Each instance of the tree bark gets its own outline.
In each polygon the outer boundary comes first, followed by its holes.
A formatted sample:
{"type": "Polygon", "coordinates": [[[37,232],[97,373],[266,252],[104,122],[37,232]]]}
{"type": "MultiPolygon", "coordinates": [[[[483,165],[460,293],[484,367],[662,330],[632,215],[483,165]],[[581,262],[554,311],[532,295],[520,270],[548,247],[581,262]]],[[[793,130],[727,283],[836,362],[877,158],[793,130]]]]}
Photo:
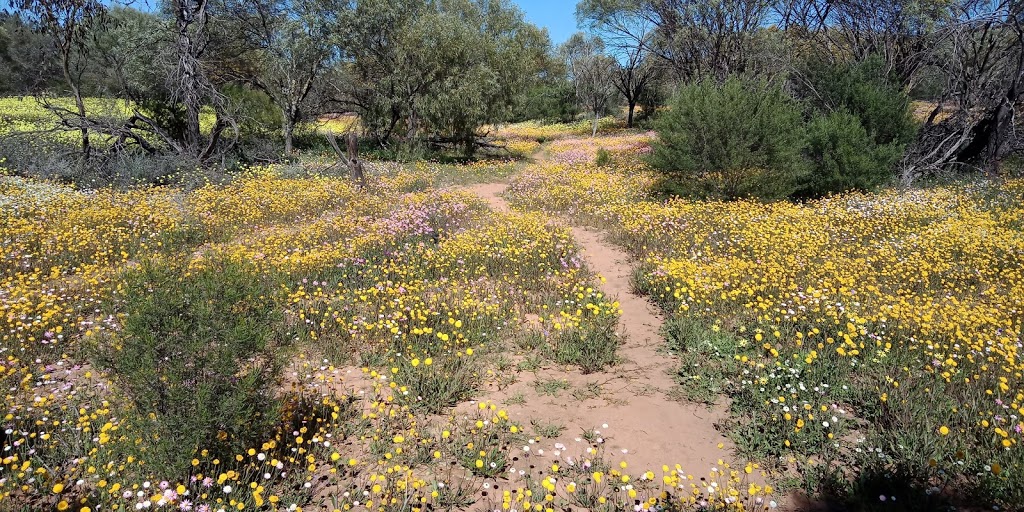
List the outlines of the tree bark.
{"type": "Polygon", "coordinates": [[[202,80],[199,60],[200,44],[193,35],[193,30],[200,36],[205,29],[207,0],[177,0],[175,4],[177,31],[177,56],[179,60],[179,93],[186,110],[185,129],[185,145],[191,153],[198,154],[201,137],[200,114],[202,103],[202,80]]]}
{"type": "Polygon", "coordinates": [[[357,134],[353,131],[348,134],[347,146],[348,158],[350,166],[352,179],[363,189],[366,185],[365,175],[362,163],[358,158],[357,134]]]}
{"type": "MultiPolygon", "coordinates": [[[[81,91],[70,70],[70,45],[62,51],[62,69],[64,77],[72,92],[75,102],[78,115],[84,120],[86,116],[86,111],[81,91]]],[[[86,159],[90,157],[91,149],[89,134],[89,130],[83,125],[80,130],[82,141],[82,151],[86,159]]]]}
{"type": "MultiPolygon", "coordinates": [[[[86,110],[80,89],[73,84],[72,88],[78,113],[81,118],[85,120],[86,110]]],[[[90,158],[91,148],[89,134],[89,130],[84,126],[80,129],[82,140],[82,151],[86,159],[90,158]]]]}
{"type": "Polygon", "coordinates": [[[294,150],[293,145],[294,128],[295,124],[293,116],[288,113],[287,110],[282,110],[282,134],[284,138],[285,150],[285,155],[292,155],[294,150]]]}
{"type": "Polygon", "coordinates": [[[633,128],[634,116],[635,108],[637,103],[636,100],[631,99],[628,103],[627,128],[633,128]]]}
{"type": "Polygon", "coordinates": [[[595,110],[594,115],[592,127],[592,138],[596,137],[597,131],[598,130],[599,112],[595,110]]]}

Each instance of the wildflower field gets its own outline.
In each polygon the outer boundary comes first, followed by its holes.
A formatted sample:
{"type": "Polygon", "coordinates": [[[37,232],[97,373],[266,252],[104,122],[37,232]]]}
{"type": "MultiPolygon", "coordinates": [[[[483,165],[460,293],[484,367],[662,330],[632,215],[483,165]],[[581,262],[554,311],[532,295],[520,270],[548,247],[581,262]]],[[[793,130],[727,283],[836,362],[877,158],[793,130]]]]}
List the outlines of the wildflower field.
{"type": "Polygon", "coordinates": [[[569,231],[539,213],[495,213],[478,196],[440,184],[493,180],[510,174],[512,163],[486,162],[459,166],[374,164],[372,185],[361,190],[341,176],[289,174],[274,168],[252,168],[229,182],[186,191],[169,187],[85,190],[12,176],[0,177],[2,259],[2,378],[5,394],[0,502],[4,510],[359,510],[621,508],[766,502],[763,487],[737,488],[751,468],[713,472],[714,487],[673,467],[635,469],[605,453],[601,440],[589,437],[570,447],[548,440],[481,395],[486,384],[509,380],[508,358],[551,361],[580,373],[602,372],[616,362],[618,307],[580,257],[569,231]]]}
{"type": "MultiPolygon", "coordinates": [[[[298,166],[253,167],[216,183],[187,189],[170,186],[87,190],[0,172],[0,379],[5,393],[0,461],[0,510],[172,510],[209,512],[235,510],[534,510],[799,510],[802,499],[869,510],[1017,507],[1024,502],[1022,319],[1024,315],[1024,182],[1014,181],[843,195],[806,203],[713,202],[658,198],[658,177],[643,164],[653,133],[620,129],[602,120],[601,137],[589,138],[590,125],[523,124],[494,128],[494,134],[535,162],[485,161],[459,165],[371,163],[365,189],[331,173],[313,156],[298,166]],[[708,468],[685,459],[638,466],[625,446],[643,448],[645,436],[616,440],[616,425],[569,422],[576,409],[629,411],[645,399],[674,421],[683,403],[720,407],[721,459],[708,468]],[[632,287],[663,312],[656,366],[637,367],[637,333],[622,328],[630,311],[590,263],[600,247],[580,234],[598,233],[631,257],[632,287]],[[618,384],[652,382],[668,371],[671,390],[618,384]],[[499,196],[482,196],[472,184],[495,185],[499,196]]],[[[682,446],[698,442],[682,428],[661,434],[682,446]]]]}
{"type": "MultiPolygon", "coordinates": [[[[633,285],[671,316],[663,331],[668,345],[680,358],[678,395],[685,400],[712,403],[728,398],[731,416],[721,427],[736,443],[738,452],[773,467],[781,482],[820,494],[858,498],[866,509],[910,508],[933,511],[949,505],[1017,508],[1024,500],[1022,440],[1024,401],[1021,331],[1024,318],[1024,182],[973,183],[919,190],[842,195],[807,203],[709,202],[655,199],[655,176],[633,158],[610,166],[566,163],[555,155],[553,162],[514,177],[506,196],[522,209],[569,216],[581,224],[602,227],[638,260],[633,285]]],[[[595,146],[591,141],[579,141],[569,152],[595,146]]]]}

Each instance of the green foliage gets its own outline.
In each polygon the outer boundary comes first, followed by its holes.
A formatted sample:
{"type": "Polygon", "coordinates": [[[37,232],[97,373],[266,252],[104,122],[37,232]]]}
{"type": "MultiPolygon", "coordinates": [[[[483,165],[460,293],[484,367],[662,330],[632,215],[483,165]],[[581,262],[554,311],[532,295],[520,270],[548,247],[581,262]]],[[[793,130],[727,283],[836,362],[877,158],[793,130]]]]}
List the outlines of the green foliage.
{"type": "Polygon", "coordinates": [[[683,87],[671,101],[669,109],[656,120],[655,127],[659,136],[653,147],[650,163],[667,174],[672,181],[692,184],[699,193],[731,199],[750,196],[766,199],[781,199],[795,192],[806,173],[806,166],[801,154],[806,139],[799,105],[777,85],[758,80],[731,77],[721,84],[708,79],[683,87]]]}
{"type": "Polygon", "coordinates": [[[595,165],[600,166],[609,166],[612,162],[612,155],[607,149],[603,148],[599,148],[596,154],[595,159],[595,165]]]}
{"type": "Polygon", "coordinates": [[[531,425],[539,436],[551,439],[557,438],[566,428],[563,424],[536,419],[531,419],[531,425]]]}
{"type": "Polygon", "coordinates": [[[522,12],[508,1],[478,2],[467,0],[432,2],[421,0],[399,4],[383,0],[371,0],[358,3],[343,43],[353,59],[349,82],[342,88],[354,99],[367,131],[384,140],[400,135],[406,139],[424,139],[460,145],[471,153],[477,128],[485,124],[510,120],[521,96],[535,81],[546,62],[549,42],[545,33],[525,21],[522,12]]]}
{"type": "Polygon", "coordinates": [[[567,390],[571,388],[571,385],[564,379],[551,378],[549,379],[538,379],[534,384],[535,390],[538,394],[557,397],[563,390],[567,390]]]}
{"type": "Polygon", "coordinates": [[[503,474],[511,461],[510,448],[514,442],[521,442],[520,436],[510,432],[508,423],[502,420],[485,422],[478,420],[474,426],[471,419],[466,424],[459,435],[455,450],[455,454],[460,465],[468,471],[475,475],[487,478],[494,478],[503,474]]]}
{"type": "Polygon", "coordinates": [[[229,85],[223,89],[223,93],[232,105],[239,122],[239,128],[243,136],[267,136],[280,134],[281,110],[267,94],[251,88],[239,85],[229,85]]]}
{"type": "Polygon", "coordinates": [[[805,73],[810,90],[797,90],[801,96],[807,98],[818,111],[826,114],[846,110],[858,118],[866,131],[877,144],[906,144],[912,141],[916,132],[916,124],[913,119],[910,99],[900,86],[887,75],[884,60],[876,55],[862,61],[838,65],[819,62],[808,64],[805,73]]]}
{"type": "Polygon", "coordinates": [[[616,359],[616,350],[619,344],[619,340],[615,330],[617,319],[613,317],[606,317],[580,328],[559,331],[552,342],[551,355],[554,360],[561,364],[578,365],[584,374],[598,372],[615,363],[616,359]]]}
{"type": "Polygon", "coordinates": [[[558,122],[565,123],[574,121],[580,112],[575,100],[575,91],[572,85],[567,79],[540,82],[528,89],[519,100],[512,118],[516,121],[537,120],[554,123],[558,122]]]}
{"type": "Polygon", "coordinates": [[[809,125],[807,155],[812,165],[811,175],[800,191],[801,196],[820,196],[854,189],[872,190],[889,180],[907,145],[915,136],[916,124],[912,117],[909,96],[887,75],[882,58],[875,56],[860,62],[844,64],[813,63],[807,66],[802,91],[798,83],[798,93],[806,98],[818,115],[809,125]]]}
{"type": "Polygon", "coordinates": [[[808,127],[808,139],[807,154],[812,164],[812,171],[801,191],[801,195],[818,196],[850,190],[872,190],[891,180],[893,168],[902,156],[904,146],[896,142],[882,145],[875,142],[856,116],[842,110],[813,120],[808,127]]]}
{"type": "Polygon", "coordinates": [[[670,349],[680,357],[680,364],[678,376],[681,382],[678,392],[687,400],[713,405],[727,391],[727,385],[739,370],[737,362],[734,358],[740,351],[739,341],[733,334],[709,327],[697,319],[689,316],[679,316],[671,319],[663,326],[662,331],[670,349]]]}
{"type": "Polygon", "coordinates": [[[53,56],[53,40],[49,34],[32,29],[19,17],[0,13],[0,95],[18,95],[31,93],[38,90],[58,87],[62,80],[62,76],[53,56]]]}
{"type": "Polygon", "coordinates": [[[398,400],[417,410],[436,414],[469,398],[475,391],[480,380],[477,363],[470,356],[439,357],[430,365],[418,363],[415,367],[407,360],[401,359],[396,366],[399,370],[395,380],[406,386],[408,392],[397,396],[398,400]]]}
{"type": "Polygon", "coordinates": [[[178,265],[149,261],[127,275],[118,313],[123,315],[122,329],[110,339],[100,340],[93,349],[95,363],[109,372],[117,384],[131,396],[139,425],[152,435],[143,444],[147,464],[166,467],[172,475],[184,470],[200,445],[215,455],[231,456],[265,437],[276,423],[279,405],[271,390],[279,371],[270,344],[280,314],[259,275],[244,265],[224,260],[203,261],[203,268],[191,271],[178,265]]]}

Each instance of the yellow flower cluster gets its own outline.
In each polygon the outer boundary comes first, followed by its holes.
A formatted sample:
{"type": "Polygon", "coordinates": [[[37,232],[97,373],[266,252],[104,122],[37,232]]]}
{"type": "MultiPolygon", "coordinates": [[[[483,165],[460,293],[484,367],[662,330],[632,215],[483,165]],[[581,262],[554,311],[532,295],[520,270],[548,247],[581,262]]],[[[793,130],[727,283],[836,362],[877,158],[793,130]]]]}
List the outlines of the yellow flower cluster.
{"type": "Polygon", "coordinates": [[[520,208],[567,215],[578,221],[599,226],[617,226],[619,208],[631,205],[648,197],[656,178],[654,174],[638,165],[610,169],[596,168],[592,165],[544,164],[517,175],[510,183],[506,196],[516,208],[520,208]]]}
{"type": "MultiPolygon", "coordinates": [[[[544,123],[536,121],[528,121],[498,126],[486,126],[481,129],[482,132],[489,133],[499,139],[510,140],[514,139],[533,140],[546,140],[592,134],[592,119],[585,119],[571,123],[544,123]]],[[[598,133],[605,133],[620,127],[621,123],[615,118],[610,116],[599,119],[598,126],[598,133]]]]}
{"type": "MultiPolygon", "coordinates": [[[[43,133],[54,128],[57,117],[36,98],[24,96],[20,97],[0,97],[0,135],[8,135],[16,133],[33,132],[34,136],[25,140],[31,141],[41,138],[67,143],[76,144],[81,143],[81,134],[77,131],[60,131],[49,133],[43,133]]],[[[131,115],[128,103],[122,100],[110,100],[99,98],[85,98],[84,102],[86,111],[92,114],[118,118],[126,118],[131,115]]],[[[48,100],[55,108],[78,112],[72,98],[52,98],[48,100]]],[[[95,141],[101,145],[103,141],[95,141]]]]}
{"type": "MultiPolygon", "coordinates": [[[[29,135],[18,140],[34,144],[46,141],[58,142],[66,144],[81,144],[81,131],[61,129],[54,131],[58,124],[58,117],[39,100],[32,97],[22,96],[18,97],[0,97],[0,135],[23,133],[29,135]]],[[[88,116],[118,119],[128,119],[136,106],[126,100],[88,97],[83,101],[88,116]]],[[[200,113],[200,128],[203,133],[209,133],[214,126],[216,117],[212,109],[204,108],[200,113]]],[[[69,97],[47,99],[51,107],[77,113],[77,108],[73,99],[69,97]]],[[[93,138],[89,141],[95,146],[104,147],[111,143],[111,138],[105,137],[93,138]]]]}
{"type": "MultiPolygon", "coordinates": [[[[1024,306],[1024,273],[1019,256],[1024,249],[1020,228],[1020,183],[1012,183],[1001,189],[944,188],[914,192],[889,192],[875,196],[853,194],[806,204],[705,203],[671,202],[664,204],[642,203],[621,211],[622,233],[636,252],[647,253],[645,284],[655,298],[676,308],[757,328],[741,336],[780,363],[796,360],[800,365],[836,364],[881,372],[876,399],[900,407],[914,394],[957,397],[954,414],[962,428],[981,434],[987,431],[998,449],[1014,447],[1021,441],[1019,416],[1024,414],[1024,366],[1021,362],[1021,311],[1024,306]]],[[[804,418],[786,413],[799,429],[804,418]]],[[[746,365],[764,365],[763,361],[749,360],[746,365]]]]}

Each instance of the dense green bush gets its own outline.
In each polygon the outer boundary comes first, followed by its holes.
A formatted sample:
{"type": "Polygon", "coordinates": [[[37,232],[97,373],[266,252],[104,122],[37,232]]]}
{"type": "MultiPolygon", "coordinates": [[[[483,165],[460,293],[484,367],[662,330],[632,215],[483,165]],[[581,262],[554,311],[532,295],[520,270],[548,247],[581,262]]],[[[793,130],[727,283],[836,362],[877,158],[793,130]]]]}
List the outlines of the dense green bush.
{"type": "Polygon", "coordinates": [[[801,190],[801,195],[818,196],[850,190],[870,190],[882,185],[891,179],[893,170],[903,154],[904,146],[896,142],[881,145],[875,142],[856,116],[845,111],[837,112],[814,119],[808,127],[807,155],[811,162],[812,171],[801,190]]]}
{"type": "Polygon", "coordinates": [[[912,117],[910,97],[887,75],[882,58],[872,57],[860,62],[841,64],[809,63],[803,74],[805,80],[797,82],[797,93],[806,98],[814,111],[814,118],[808,128],[808,142],[806,154],[811,163],[811,173],[797,195],[805,197],[820,196],[854,189],[869,190],[880,186],[891,178],[906,146],[915,136],[916,124],[912,117]]]}
{"type": "Polygon", "coordinates": [[[650,163],[667,174],[672,181],[705,194],[727,198],[758,197],[765,199],[781,199],[796,191],[806,174],[806,167],[802,152],[805,142],[805,129],[800,105],[775,84],[737,77],[731,77],[721,84],[708,79],[683,87],[671,101],[669,109],[657,118],[655,126],[659,136],[653,147],[650,163]]]}
{"type": "Polygon", "coordinates": [[[122,315],[121,330],[110,339],[100,340],[93,349],[96,363],[109,372],[114,381],[131,396],[140,427],[149,433],[142,446],[147,464],[167,468],[172,475],[186,468],[200,444],[216,456],[232,456],[273,431],[279,404],[272,391],[279,370],[269,346],[280,316],[269,296],[271,287],[263,284],[257,274],[239,263],[206,260],[202,269],[191,270],[164,263],[147,263],[127,275],[118,313],[122,315]]]}
{"type": "Polygon", "coordinates": [[[230,85],[224,88],[224,94],[231,103],[239,122],[239,128],[243,136],[277,137],[282,139],[281,128],[282,118],[281,109],[264,92],[240,85],[230,85]]]}
{"type": "Polygon", "coordinates": [[[573,122],[580,112],[576,102],[575,90],[569,80],[559,80],[548,83],[543,83],[532,86],[521,97],[515,106],[512,118],[519,121],[534,120],[541,120],[547,122],[573,122]]]}
{"type": "Polygon", "coordinates": [[[845,110],[857,117],[867,132],[876,143],[883,145],[893,143],[906,144],[912,141],[916,132],[916,124],[912,116],[911,99],[887,74],[884,62],[880,57],[874,56],[859,62],[839,64],[816,62],[807,64],[804,73],[806,79],[798,84],[797,91],[800,96],[805,98],[823,115],[845,110]]]}

